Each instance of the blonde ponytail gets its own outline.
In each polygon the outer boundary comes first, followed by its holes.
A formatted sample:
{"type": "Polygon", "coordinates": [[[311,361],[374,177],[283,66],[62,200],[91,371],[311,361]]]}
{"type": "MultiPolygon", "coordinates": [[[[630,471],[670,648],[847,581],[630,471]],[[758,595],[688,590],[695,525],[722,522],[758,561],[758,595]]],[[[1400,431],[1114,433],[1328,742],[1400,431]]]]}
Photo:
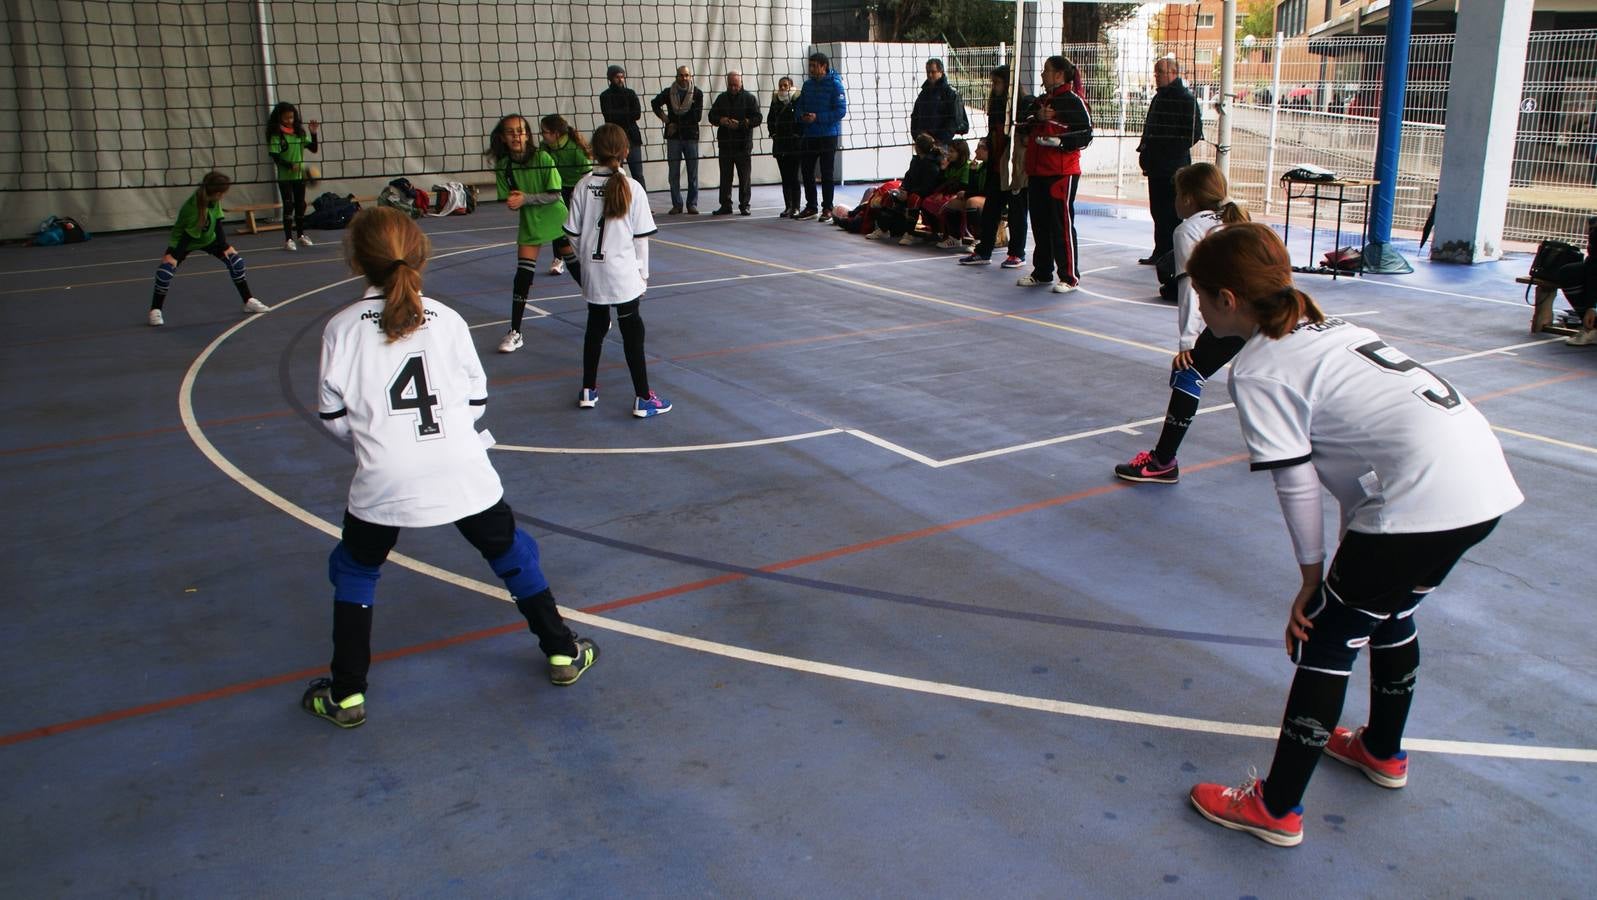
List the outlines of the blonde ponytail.
{"type": "Polygon", "coordinates": [[[352,271],[365,277],[369,284],[380,289],[386,298],[379,324],[391,343],[409,336],[424,324],[424,311],[421,296],[423,271],[430,251],[430,240],[408,216],[394,208],[374,207],[360,211],[351,222],[345,240],[345,255],[352,271]]]}

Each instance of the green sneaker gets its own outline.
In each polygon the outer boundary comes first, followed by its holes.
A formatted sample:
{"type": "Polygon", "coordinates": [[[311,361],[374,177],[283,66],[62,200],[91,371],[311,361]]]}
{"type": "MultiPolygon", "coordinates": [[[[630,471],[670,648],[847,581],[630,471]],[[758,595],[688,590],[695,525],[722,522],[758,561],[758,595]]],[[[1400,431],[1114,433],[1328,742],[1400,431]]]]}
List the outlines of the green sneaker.
{"type": "Polygon", "coordinates": [[[575,683],[581,676],[596,660],[599,654],[599,649],[593,640],[585,638],[577,638],[577,656],[553,655],[548,658],[550,679],[553,684],[563,686],[575,683]]]}
{"type": "Polygon", "coordinates": [[[363,694],[357,693],[347,696],[341,701],[334,701],[331,696],[331,679],[321,678],[312,681],[302,697],[302,707],[309,713],[332,722],[342,728],[354,728],[364,723],[365,719],[363,694]]]}

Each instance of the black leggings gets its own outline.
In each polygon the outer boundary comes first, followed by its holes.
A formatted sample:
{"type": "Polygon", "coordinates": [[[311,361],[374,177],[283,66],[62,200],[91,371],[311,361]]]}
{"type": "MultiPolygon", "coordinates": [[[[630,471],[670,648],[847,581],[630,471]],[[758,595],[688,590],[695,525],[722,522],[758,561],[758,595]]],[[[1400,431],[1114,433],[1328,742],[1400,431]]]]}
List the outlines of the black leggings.
{"type": "MultiPolygon", "coordinates": [[[[334,600],[334,652],[330,666],[332,677],[332,696],[337,700],[366,690],[371,659],[370,642],[372,606],[334,600]]],[[[454,522],[460,534],[490,562],[505,556],[514,548],[518,531],[512,508],[502,499],[489,508],[454,522]]],[[[546,655],[577,653],[575,637],[558,610],[552,592],[547,588],[535,594],[514,599],[546,655]]],[[[340,545],[358,565],[380,567],[397,542],[401,528],[362,521],[346,509],[340,545]]]]}
{"type": "MultiPolygon", "coordinates": [[[[1362,738],[1365,748],[1378,758],[1390,758],[1399,752],[1417,678],[1419,643],[1410,618],[1416,606],[1443,581],[1465,552],[1492,533],[1498,518],[1470,526],[1441,532],[1381,534],[1348,531],[1339,546],[1321,590],[1325,602],[1311,600],[1309,614],[1316,624],[1306,643],[1320,641],[1354,648],[1370,643],[1370,718],[1362,738]],[[1407,631],[1406,639],[1383,639],[1384,631],[1407,631]]],[[[1298,805],[1344,705],[1349,675],[1305,662],[1297,671],[1288,696],[1281,733],[1262,797],[1267,807],[1277,817],[1298,805]]],[[[1300,647],[1300,659],[1310,659],[1309,651],[1300,647]]]]}
{"type": "MultiPolygon", "coordinates": [[[[1173,461],[1199,406],[1199,395],[1190,391],[1195,389],[1201,394],[1201,388],[1184,381],[1173,372],[1172,381],[1183,386],[1172,388],[1165,421],[1153,453],[1157,462],[1166,463],[1173,461]]],[[[1246,343],[1242,337],[1219,337],[1206,327],[1200,334],[1191,350],[1193,367],[1203,381],[1208,380],[1232,359],[1246,343]]]]}
{"type": "MultiPolygon", "coordinates": [[[[624,352],[636,397],[645,398],[650,394],[644,348],[645,328],[640,311],[640,298],[614,306],[623,341],[624,352]]],[[[589,303],[584,343],[583,368],[583,387],[596,391],[598,366],[605,338],[610,328],[610,305],[589,303]]]]}
{"type": "Polygon", "coordinates": [[[302,237],[304,233],[306,182],[302,180],[279,181],[278,185],[283,209],[283,226],[286,239],[302,237]]]}

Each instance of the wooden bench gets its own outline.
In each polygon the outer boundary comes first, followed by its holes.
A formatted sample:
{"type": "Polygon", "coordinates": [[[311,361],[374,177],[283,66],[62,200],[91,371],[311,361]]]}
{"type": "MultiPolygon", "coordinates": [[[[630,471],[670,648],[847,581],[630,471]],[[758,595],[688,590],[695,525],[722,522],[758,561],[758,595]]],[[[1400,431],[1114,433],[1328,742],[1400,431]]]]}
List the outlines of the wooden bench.
{"type": "Polygon", "coordinates": [[[1534,334],[1543,332],[1567,335],[1573,335],[1577,333],[1576,329],[1554,322],[1554,307],[1559,287],[1557,283],[1543,279],[1534,279],[1528,276],[1520,276],[1515,279],[1516,283],[1534,287],[1535,297],[1530,332],[1534,334]]]}

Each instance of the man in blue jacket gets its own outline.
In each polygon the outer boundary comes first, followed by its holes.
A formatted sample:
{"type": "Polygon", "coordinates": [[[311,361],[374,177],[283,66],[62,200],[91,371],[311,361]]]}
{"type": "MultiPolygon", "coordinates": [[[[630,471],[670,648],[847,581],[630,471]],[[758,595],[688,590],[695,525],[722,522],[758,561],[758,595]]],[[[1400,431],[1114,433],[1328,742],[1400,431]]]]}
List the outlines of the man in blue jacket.
{"type": "Polygon", "coordinates": [[[846,93],[841,78],[831,70],[829,58],[822,52],[810,54],[808,65],[808,77],[801,90],[795,109],[801,129],[801,151],[800,160],[806,205],[793,219],[806,219],[817,215],[815,174],[818,161],[822,184],[822,205],[819,209],[819,222],[831,223],[835,185],[835,158],[839,145],[842,121],[847,113],[846,93]]]}

